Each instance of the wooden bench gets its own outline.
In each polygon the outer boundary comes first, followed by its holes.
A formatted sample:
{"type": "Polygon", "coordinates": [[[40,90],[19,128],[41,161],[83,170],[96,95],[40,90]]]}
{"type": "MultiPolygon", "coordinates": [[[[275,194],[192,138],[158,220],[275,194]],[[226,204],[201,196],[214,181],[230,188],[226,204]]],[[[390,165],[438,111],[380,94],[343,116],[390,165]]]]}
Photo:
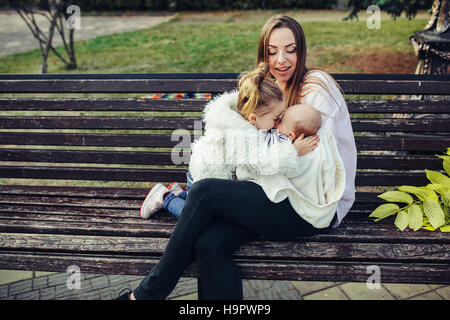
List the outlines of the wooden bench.
{"type": "MultiPolygon", "coordinates": [[[[235,74],[129,74],[125,75],[0,75],[0,93],[51,93],[58,98],[40,98],[35,96],[0,98],[0,269],[17,269],[65,272],[70,265],[77,265],[85,273],[146,275],[162,254],[176,221],[169,213],[161,212],[149,220],[140,219],[139,208],[153,182],[185,182],[186,165],[172,165],[171,150],[181,141],[171,139],[172,129],[193,129],[207,100],[201,99],[71,98],[62,94],[97,93],[201,92],[216,94],[236,88],[235,74]],[[144,186],[128,183],[151,182],[144,186]]],[[[442,170],[442,161],[433,155],[440,154],[450,147],[450,122],[449,118],[419,119],[391,117],[395,113],[409,114],[413,113],[450,114],[449,101],[354,100],[352,94],[380,95],[450,95],[449,77],[401,75],[334,75],[346,94],[359,153],[356,202],[340,227],[330,233],[291,241],[276,241],[263,237],[244,246],[235,255],[244,278],[322,281],[350,281],[365,282],[374,273],[370,266],[379,266],[381,283],[431,283],[450,284],[449,234],[424,230],[400,232],[393,224],[393,219],[385,219],[376,223],[367,215],[384,200],[377,198],[380,188],[402,185],[427,185],[423,169],[442,170]]],[[[185,276],[197,276],[197,270],[194,262],[186,271],[185,276]]]]}

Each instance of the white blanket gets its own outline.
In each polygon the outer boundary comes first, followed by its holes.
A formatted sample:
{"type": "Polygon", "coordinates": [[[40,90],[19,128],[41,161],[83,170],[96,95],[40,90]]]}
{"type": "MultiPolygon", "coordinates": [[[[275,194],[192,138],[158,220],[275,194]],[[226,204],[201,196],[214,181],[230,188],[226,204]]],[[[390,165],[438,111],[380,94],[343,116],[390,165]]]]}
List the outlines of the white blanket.
{"type": "Polygon", "coordinates": [[[345,172],[343,162],[339,154],[334,137],[330,129],[326,127],[322,127],[317,134],[320,136],[320,142],[315,150],[303,156],[297,157],[297,171],[295,175],[288,176],[284,175],[260,176],[253,175],[243,168],[239,166],[236,173],[239,179],[246,180],[251,180],[259,184],[264,190],[269,199],[276,203],[280,202],[288,198],[292,206],[301,217],[317,228],[324,228],[329,226],[336,212],[338,202],[341,198],[345,188],[345,172]]]}

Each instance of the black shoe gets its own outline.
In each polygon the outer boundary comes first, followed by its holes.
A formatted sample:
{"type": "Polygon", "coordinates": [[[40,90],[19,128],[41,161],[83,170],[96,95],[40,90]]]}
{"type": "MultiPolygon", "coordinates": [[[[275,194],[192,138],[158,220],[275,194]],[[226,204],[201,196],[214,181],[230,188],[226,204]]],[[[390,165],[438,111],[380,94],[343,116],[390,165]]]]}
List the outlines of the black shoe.
{"type": "Polygon", "coordinates": [[[126,288],[122,290],[119,294],[115,300],[130,300],[130,296],[132,292],[130,289],[126,288]]]}

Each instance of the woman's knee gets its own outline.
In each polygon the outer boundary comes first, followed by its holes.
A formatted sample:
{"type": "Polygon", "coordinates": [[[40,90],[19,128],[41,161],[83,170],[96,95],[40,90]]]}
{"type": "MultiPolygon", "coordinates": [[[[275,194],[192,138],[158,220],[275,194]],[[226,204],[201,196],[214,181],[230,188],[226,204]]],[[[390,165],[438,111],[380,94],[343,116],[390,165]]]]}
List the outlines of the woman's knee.
{"type": "Polygon", "coordinates": [[[220,240],[208,234],[203,234],[196,240],[195,244],[194,251],[196,258],[199,262],[204,261],[209,262],[231,258],[231,254],[221,244],[220,240]]]}
{"type": "Polygon", "coordinates": [[[206,195],[210,193],[211,191],[215,189],[214,186],[218,179],[208,178],[194,182],[189,189],[189,195],[192,196],[192,194],[199,196],[200,195],[206,195]]]}

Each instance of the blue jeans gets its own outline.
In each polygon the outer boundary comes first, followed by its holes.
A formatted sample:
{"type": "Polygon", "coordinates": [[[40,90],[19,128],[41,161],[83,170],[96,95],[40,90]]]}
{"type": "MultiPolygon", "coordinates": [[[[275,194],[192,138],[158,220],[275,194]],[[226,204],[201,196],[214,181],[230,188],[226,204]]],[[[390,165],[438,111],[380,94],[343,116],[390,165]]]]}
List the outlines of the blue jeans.
{"type": "Polygon", "coordinates": [[[187,183],[186,190],[184,190],[181,194],[177,196],[172,193],[170,193],[164,198],[163,203],[163,208],[176,217],[179,218],[180,215],[184,206],[186,198],[188,194],[188,190],[189,190],[193,182],[193,179],[189,171],[186,175],[187,179],[187,183]]]}

